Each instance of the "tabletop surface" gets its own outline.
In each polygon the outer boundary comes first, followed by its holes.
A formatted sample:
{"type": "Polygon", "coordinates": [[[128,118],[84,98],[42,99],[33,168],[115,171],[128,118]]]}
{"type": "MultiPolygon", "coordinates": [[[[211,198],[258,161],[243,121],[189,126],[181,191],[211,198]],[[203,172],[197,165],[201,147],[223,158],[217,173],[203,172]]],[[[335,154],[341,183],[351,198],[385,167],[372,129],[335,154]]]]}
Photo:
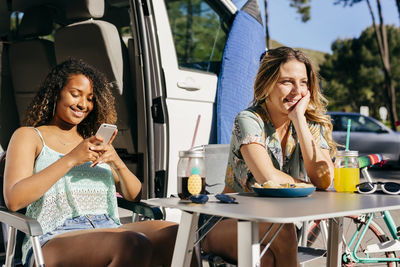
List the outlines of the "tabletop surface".
{"type": "Polygon", "coordinates": [[[142,201],[150,205],[181,209],[185,211],[194,212],[253,221],[262,221],[276,223],[290,223],[300,221],[314,220],[338,217],[357,214],[390,210],[400,209],[400,195],[373,194],[369,195],[365,195],[353,193],[342,193],[321,191],[317,191],[306,197],[283,198],[271,197],[259,197],[254,193],[233,194],[239,204],[223,204],[211,197],[209,202],[202,204],[195,204],[188,201],[183,201],[178,198],[155,198],[142,201]]]}

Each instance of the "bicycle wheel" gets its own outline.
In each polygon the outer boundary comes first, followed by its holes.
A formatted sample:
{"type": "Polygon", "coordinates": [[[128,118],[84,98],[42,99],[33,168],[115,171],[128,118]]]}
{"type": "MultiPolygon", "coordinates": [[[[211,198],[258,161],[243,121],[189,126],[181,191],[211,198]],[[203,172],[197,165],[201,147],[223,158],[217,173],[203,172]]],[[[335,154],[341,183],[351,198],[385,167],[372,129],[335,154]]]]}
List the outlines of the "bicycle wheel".
{"type": "MultiPolygon", "coordinates": [[[[383,242],[389,240],[379,225],[372,221],[363,238],[357,252],[358,257],[366,257],[366,254],[363,252],[367,245],[372,244],[383,242]]],[[[326,249],[327,245],[326,241],[324,239],[321,229],[322,224],[321,221],[314,221],[309,228],[307,238],[307,246],[315,248],[326,249]]],[[[358,226],[361,224],[365,225],[365,222],[360,220],[357,216],[348,216],[343,218],[343,234],[347,243],[349,242],[352,236],[355,232],[358,226]]],[[[396,262],[376,263],[355,263],[350,261],[348,262],[343,262],[342,266],[387,266],[393,267],[398,266],[396,262]]],[[[370,255],[370,257],[389,258],[395,258],[396,256],[394,252],[384,252],[380,253],[375,253],[370,255]]],[[[345,244],[343,244],[343,253],[345,253],[345,244]]]]}

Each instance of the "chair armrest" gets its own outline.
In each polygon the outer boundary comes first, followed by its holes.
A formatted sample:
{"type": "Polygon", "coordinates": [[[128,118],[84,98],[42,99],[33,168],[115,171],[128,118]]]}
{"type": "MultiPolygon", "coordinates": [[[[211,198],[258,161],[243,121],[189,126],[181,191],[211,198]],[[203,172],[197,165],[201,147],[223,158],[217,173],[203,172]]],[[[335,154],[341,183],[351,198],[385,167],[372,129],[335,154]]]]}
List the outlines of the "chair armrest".
{"type": "Polygon", "coordinates": [[[41,226],[38,221],[29,217],[28,217],[23,214],[17,212],[13,212],[3,208],[0,208],[0,222],[4,223],[10,226],[15,228],[20,231],[31,236],[39,236],[43,234],[43,232],[41,226]]]}
{"type": "Polygon", "coordinates": [[[144,216],[151,219],[159,220],[163,219],[163,213],[162,213],[160,208],[158,207],[151,206],[142,202],[132,202],[120,197],[117,197],[118,202],[118,206],[122,208],[127,209],[133,212],[144,216]]]}

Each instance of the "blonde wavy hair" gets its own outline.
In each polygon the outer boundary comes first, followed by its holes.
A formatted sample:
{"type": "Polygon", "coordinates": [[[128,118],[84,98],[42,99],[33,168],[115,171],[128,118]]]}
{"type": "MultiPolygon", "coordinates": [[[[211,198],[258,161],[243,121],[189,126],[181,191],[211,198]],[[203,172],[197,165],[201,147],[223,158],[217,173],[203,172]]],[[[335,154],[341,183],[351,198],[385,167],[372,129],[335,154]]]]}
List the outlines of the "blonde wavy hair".
{"type": "Polygon", "coordinates": [[[310,101],[305,114],[307,120],[317,123],[323,126],[325,130],[324,135],[330,148],[330,154],[332,158],[336,152],[337,145],[332,138],[332,125],[330,116],[325,114],[328,101],[322,94],[319,85],[319,77],[317,73],[314,69],[311,62],[305,54],[299,50],[296,50],[289,47],[281,47],[268,50],[262,57],[260,63],[254,86],[254,97],[252,103],[254,105],[259,105],[266,101],[269,95],[279,78],[280,72],[280,67],[285,63],[291,60],[296,60],[305,64],[308,78],[308,88],[310,91],[310,101]]]}

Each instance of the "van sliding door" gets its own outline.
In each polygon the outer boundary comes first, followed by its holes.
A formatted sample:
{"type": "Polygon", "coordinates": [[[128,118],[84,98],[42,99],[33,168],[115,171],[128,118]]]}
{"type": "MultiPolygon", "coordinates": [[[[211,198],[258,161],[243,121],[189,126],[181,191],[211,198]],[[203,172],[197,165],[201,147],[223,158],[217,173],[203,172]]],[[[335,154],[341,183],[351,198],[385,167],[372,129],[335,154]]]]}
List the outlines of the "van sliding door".
{"type": "Polygon", "coordinates": [[[197,120],[201,116],[194,146],[215,143],[216,139],[215,119],[214,115],[217,83],[222,55],[233,14],[237,10],[230,1],[222,0],[152,0],[159,47],[159,53],[165,85],[165,99],[160,102],[165,103],[167,130],[167,146],[168,158],[167,168],[169,177],[167,195],[173,194],[177,192],[176,173],[179,151],[191,149],[197,120]]]}
{"type": "Polygon", "coordinates": [[[132,11],[131,16],[132,27],[134,32],[136,77],[136,82],[138,113],[138,151],[144,154],[144,177],[143,194],[145,198],[162,197],[166,195],[168,147],[167,126],[168,117],[165,108],[165,91],[163,87],[163,80],[159,52],[157,44],[157,35],[154,23],[154,17],[149,0],[131,0],[132,11]]]}

